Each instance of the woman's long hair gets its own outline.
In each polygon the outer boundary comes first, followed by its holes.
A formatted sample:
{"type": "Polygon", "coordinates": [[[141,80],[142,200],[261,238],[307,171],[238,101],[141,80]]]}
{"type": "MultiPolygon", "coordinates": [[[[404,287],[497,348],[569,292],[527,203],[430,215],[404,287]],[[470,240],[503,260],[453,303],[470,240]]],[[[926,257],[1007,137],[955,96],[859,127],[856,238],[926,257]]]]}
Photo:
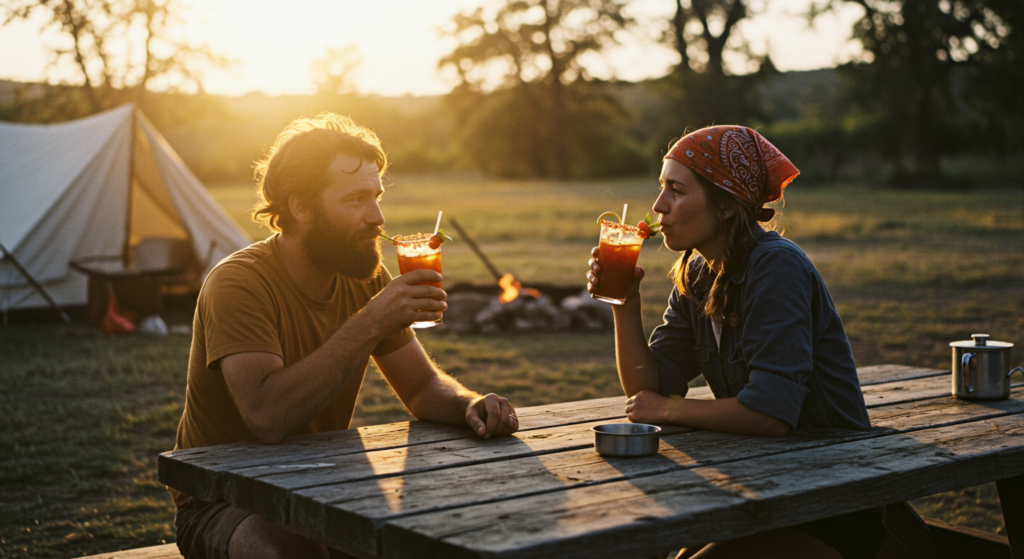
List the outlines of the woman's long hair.
{"type": "MultiPolygon", "coordinates": [[[[711,204],[719,216],[722,234],[726,240],[726,244],[721,273],[714,272],[706,262],[700,269],[699,275],[712,274],[714,278],[706,299],[703,303],[703,311],[705,315],[718,322],[723,322],[726,302],[726,278],[744,259],[748,243],[756,230],[757,221],[752,208],[731,194],[695,173],[711,204]],[[734,210],[729,217],[722,217],[730,210],[734,210]]],[[[669,273],[682,296],[692,299],[697,299],[691,286],[697,281],[707,281],[711,278],[690,278],[691,273],[696,272],[688,265],[697,252],[688,249],[674,264],[669,273]]],[[[769,229],[773,229],[774,221],[765,226],[769,229]]]]}

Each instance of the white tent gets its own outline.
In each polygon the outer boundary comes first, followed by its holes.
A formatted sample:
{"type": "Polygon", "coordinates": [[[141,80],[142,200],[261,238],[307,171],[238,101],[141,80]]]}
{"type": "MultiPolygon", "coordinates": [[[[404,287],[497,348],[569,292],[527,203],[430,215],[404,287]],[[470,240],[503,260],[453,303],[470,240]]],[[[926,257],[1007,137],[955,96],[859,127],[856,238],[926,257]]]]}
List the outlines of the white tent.
{"type": "Polygon", "coordinates": [[[18,268],[18,263],[61,307],[86,304],[88,276],[71,268],[70,262],[88,261],[116,265],[123,270],[192,269],[200,280],[221,258],[249,244],[247,236],[219,206],[155,128],[133,105],[127,105],[73,122],[51,125],[0,123],[0,244],[13,258],[0,254],[0,311],[47,307],[45,297],[18,268]]]}

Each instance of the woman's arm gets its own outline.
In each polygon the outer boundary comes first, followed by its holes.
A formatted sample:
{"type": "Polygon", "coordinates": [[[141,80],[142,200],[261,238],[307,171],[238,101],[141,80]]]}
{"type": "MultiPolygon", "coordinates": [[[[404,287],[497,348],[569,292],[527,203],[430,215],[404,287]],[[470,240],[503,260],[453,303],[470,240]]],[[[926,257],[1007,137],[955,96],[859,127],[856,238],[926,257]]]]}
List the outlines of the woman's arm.
{"type": "Polygon", "coordinates": [[[700,400],[688,398],[668,398],[649,391],[641,391],[627,401],[626,414],[631,421],[643,423],[677,424],[695,428],[724,432],[760,436],[781,436],[790,432],[790,426],[783,421],[746,407],[734,397],[711,400],[700,400]]]}
{"type": "MultiPolygon", "coordinates": [[[[642,390],[659,391],[659,380],[658,365],[648,345],[642,319],[639,286],[644,276],[644,269],[637,266],[634,270],[634,278],[624,304],[620,305],[612,305],[615,327],[615,340],[617,367],[621,384],[627,396],[632,396],[642,390]]],[[[599,250],[596,246],[592,251],[592,258],[589,263],[591,269],[588,275],[588,291],[593,292],[594,287],[600,280],[601,267],[598,260],[599,250]]]]}

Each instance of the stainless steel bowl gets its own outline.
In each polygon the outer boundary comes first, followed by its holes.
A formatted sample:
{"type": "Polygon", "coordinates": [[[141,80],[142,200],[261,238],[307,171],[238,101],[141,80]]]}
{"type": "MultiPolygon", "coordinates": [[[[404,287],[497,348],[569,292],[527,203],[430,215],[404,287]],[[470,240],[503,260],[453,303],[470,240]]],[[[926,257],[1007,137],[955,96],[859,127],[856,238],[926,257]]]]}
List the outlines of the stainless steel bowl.
{"type": "Polygon", "coordinates": [[[617,423],[615,424],[604,424],[593,427],[595,438],[595,449],[601,456],[628,457],[652,455],[658,451],[661,428],[655,425],[632,423],[617,423]]]}

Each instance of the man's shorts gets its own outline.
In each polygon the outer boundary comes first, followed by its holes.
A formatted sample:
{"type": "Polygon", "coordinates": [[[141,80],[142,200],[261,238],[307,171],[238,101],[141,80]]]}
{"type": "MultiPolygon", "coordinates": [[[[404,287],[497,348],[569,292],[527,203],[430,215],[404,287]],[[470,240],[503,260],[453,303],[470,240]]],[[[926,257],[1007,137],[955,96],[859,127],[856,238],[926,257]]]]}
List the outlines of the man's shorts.
{"type": "Polygon", "coordinates": [[[177,547],[185,559],[228,559],[228,546],[231,536],[239,524],[252,513],[232,506],[223,502],[210,503],[192,497],[185,505],[177,509],[175,517],[176,537],[177,547]]]}
{"type": "MultiPolygon", "coordinates": [[[[193,497],[182,507],[177,509],[175,519],[177,548],[185,559],[227,559],[229,542],[233,533],[240,523],[253,513],[238,508],[223,502],[206,502],[193,497]]],[[[328,547],[329,559],[356,559],[355,557],[328,547]]]]}

